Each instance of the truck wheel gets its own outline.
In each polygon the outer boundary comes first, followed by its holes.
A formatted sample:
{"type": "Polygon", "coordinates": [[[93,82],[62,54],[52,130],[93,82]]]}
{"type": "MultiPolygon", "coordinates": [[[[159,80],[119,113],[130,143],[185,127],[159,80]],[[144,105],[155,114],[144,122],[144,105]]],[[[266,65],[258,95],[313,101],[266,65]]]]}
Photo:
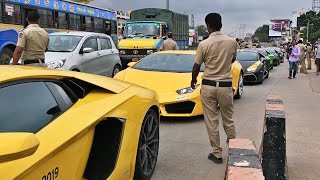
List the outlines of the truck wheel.
{"type": "Polygon", "coordinates": [[[3,49],[0,55],[0,65],[3,65],[10,64],[10,61],[13,56],[13,51],[11,49],[7,48],[3,48],[3,49]]]}

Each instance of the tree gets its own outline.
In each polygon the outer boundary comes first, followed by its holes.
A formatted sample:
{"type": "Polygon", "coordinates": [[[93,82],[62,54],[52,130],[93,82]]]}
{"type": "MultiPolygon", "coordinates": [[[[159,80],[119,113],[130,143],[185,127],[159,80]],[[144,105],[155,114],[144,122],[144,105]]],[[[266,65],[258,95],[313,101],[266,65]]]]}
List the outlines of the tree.
{"type": "Polygon", "coordinates": [[[257,37],[258,38],[260,42],[268,42],[269,40],[269,25],[264,25],[256,29],[255,34],[254,32],[254,37],[257,37]]]}
{"type": "MultiPolygon", "coordinates": [[[[302,16],[298,19],[298,23],[300,20],[300,22],[298,25],[306,27],[308,24],[308,20],[309,22],[309,41],[313,43],[319,38],[320,38],[320,13],[317,13],[313,11],[310,11],[306,13],[307,14],[302,16]]],[[[302,34],[303,39],[307,40],[307,28],[305,28],[299,32],[303,33],[302,34]]]]}
{"type": "Polygon", "coordinates": [[[200,36],[207,37],[209,35],[207,31],[207,27],[203,25],[200,25],[196,27],[197,32],[198,30],[198,35],[200,36]]]}

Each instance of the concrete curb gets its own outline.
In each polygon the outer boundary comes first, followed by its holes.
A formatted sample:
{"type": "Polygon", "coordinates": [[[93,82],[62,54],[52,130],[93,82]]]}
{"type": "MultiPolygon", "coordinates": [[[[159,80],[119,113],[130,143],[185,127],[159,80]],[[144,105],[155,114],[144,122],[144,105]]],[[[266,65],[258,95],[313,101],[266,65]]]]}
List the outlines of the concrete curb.
{"type": "Polygon", "coordinates": [[[263,173],[266,179],[267,180],[284,180],[288,179],[286,153],[286,124],[285,111],[282,98],[283,97],[270,95],[267,98],[265,113],[265,119],[263,131],[262,143],[260,148],[259,157],[262,162],[263,173]]]}
{"type": "Polygon", "coordinates": [[[252,141],[248,139],[232,139],[229,143],[229,154],[227,168],[226,176],[225,180],[262,180],[266,179],[264,178],[262,170],[261,165],[256,148],[255,147],[253,141],[252,141]]]}

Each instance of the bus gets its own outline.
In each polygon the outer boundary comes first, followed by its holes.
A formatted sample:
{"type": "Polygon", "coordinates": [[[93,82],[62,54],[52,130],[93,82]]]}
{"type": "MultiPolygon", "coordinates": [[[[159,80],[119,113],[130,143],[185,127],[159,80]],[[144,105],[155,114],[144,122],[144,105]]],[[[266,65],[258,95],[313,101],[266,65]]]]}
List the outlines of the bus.
{"type": "Polygon", "coordinates": [[[40,15],[40,26],[46,30],[49,34],[54,32],[67,31],[85,31],[109,34],[117,44],[117,24],[116,11],[109,9],[104,9],[64,0],[0,0],[0,64],[8,64],[13,55],[14,49],[15,49],[18,37],[18,31],[24,28],[28,25],[25,19],[29,11],[37,10],[40,15]]]}

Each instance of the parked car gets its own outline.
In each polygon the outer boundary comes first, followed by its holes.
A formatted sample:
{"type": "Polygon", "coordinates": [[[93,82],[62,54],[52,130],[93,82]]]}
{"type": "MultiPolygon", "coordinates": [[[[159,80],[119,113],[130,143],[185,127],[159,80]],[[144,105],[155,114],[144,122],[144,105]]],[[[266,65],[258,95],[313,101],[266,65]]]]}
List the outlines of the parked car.
{"type": "Polygon", "coordinates": [[[274,49],[279,56],[280,62],[280,63],[284,63],[285,55],[285,54],[282,50],[281,48],[275,47],[274,49]]]}
{"type": "MultiPolygon", "coordinates": [[[[189,117],[201,115],[203,114],[200,95],[200,87],[202,83],[201,78],[204,71],[204,65],[202,65],[200,75],[199,73],[197,88],[193,90],[190,86],[190,79],[194,62],[196,51],[185,51],[182,50],[178,51],[164,51],[155,53],[145,57],[136,63],[134,62],[129,63],[129,68],[117,74],[114,78],[139,85],[153,90],[157,92],[159,96],[161,115],[169,117],[189,117]]],[[[243,72],[242,67],[238,61],[235,61],[232,66],[232,74],[233,78],[232,83],[232,87],[234,91],[234,96],[236,99],[240,99],[243,93],[243,72]]]]}
{"type": "Polygon", "coordinates": [[[75,71],[88,73],[102,75],[112,77],[116,74],[121,70],[121,63],[118,51],[110,36],[104,34],[88,32],[59,32],[57,33],[53,33],[49,35],[50,39],[48,50],[45,55],[45,61],[49,68],[54,69],[58,69],[75,71]]]}
{"type": "Polygon", "coordinates": [[[269,53],[263,48],[256,48],[258,49],[254,49],[256,50],[262,55],[266,58],[270,59],[269,60],[269,64],[270,62],[269,66],[269,70],[272,70],[274,66],[273,62],[274,56],[273,54],[269,53]]]}
{"type": "Polygon", "coordinates": [[[67,71],[59,71],[27,66],[5,66],[0,66],[0,139],[1,143],[0,164],[0,179],[5,180],[19,179],[24,180],[42,180],[47,179],[80,180],[84,179],[93,180],[107,179],[111,180],[134,179],[150,179],[155,169],[158,156],[159,144],[159,113],[158,96],[154,91],[106,77],[89,74],[67,71]]]}
{"type": "Polygon", "coordinates": [[[244,49],[246,50],[238,50],[237,56],[237,60],[242,66],[244,70],[244,82],[251,82],[258,83],[262,84],[264,80],[265,79],[269,77],[269,66],[270,62],[269,58],[268,58],[261,54],[256,50],[250,50],[244,49]]]}
{"type": "Polygon", "coordinates": [[[269,47],[264,49],[266,50],[268,54],[272,54],[274,56],[273,59],[273,65],[276,66],[280,65],[280,60],[281,62],[280,57],[279,55],[273,47],[269,47]]]}

